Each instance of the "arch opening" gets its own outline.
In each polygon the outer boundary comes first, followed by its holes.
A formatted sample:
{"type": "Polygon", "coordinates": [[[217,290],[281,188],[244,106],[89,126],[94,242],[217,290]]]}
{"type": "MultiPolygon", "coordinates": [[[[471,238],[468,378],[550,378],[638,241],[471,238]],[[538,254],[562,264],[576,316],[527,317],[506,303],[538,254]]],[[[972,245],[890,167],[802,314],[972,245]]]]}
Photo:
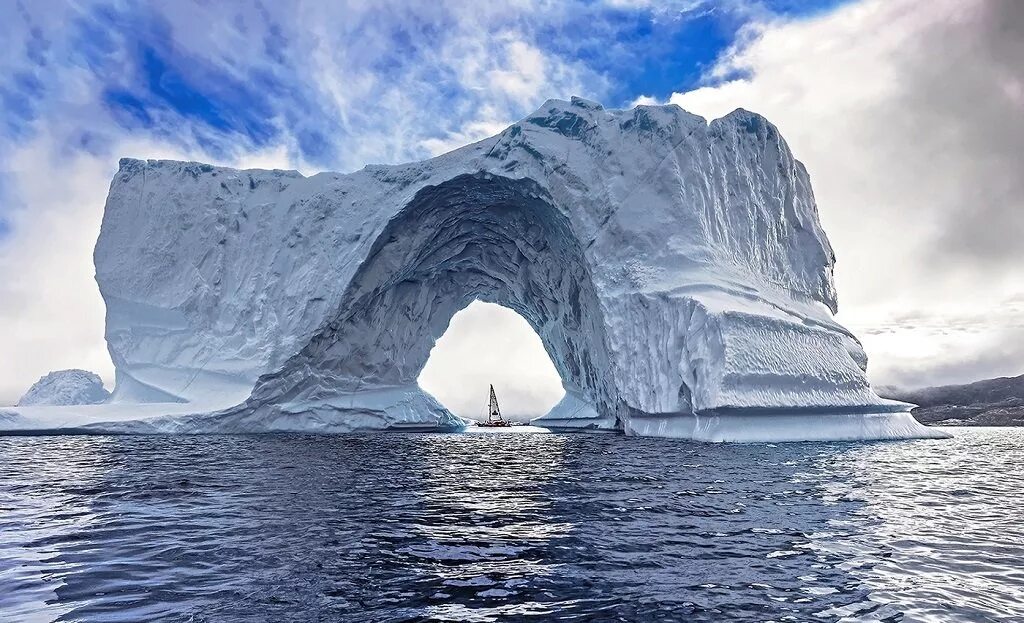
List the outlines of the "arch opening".
{"type": "Polygon", "coordinates": [[[302,350],[277,373],[261,379],[250,401],[282,405],[284,411],[325,407],[395,418],[395,405],[413,394],[447,415],[447,411],[416,384],[437,340],[443,335],[455,313],[476,301],[501,305],[520,315],[537,334],[561,379],[566,395],[554,410],[571,408],[574,413],[611,414],[615,405],[607,371],[610,367],[600,307],[582,247],[567,218],[536,183],[528,179],[515,180],[488,174],[462,175],[440,185],[423,188],[383,230],[348,286],[339,309],[302,350]]]}
{"type": "Polygon", "coordinates": [[[447,329],[434,346],[417,380],[420,387],[433,396],[452,413],[464,419],[483,421],[487,419],[487,387],[493,384],[498,395],[502,416],[513,421],[525,422],[548,413],[565,395],[561,378],[540,337],[524,318],[511,309],[496,304],[476,300],[453,316],[447,329]]]}

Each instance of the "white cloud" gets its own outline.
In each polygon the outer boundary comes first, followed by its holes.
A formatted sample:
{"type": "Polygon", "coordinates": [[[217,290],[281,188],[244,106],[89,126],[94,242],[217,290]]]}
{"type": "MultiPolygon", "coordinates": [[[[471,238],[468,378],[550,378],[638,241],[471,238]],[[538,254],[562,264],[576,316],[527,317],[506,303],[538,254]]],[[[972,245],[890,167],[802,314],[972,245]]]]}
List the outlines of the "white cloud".
{"type": "Polygon", "coordinates": [[[645,95],[641,95],[635,99],[630,103],[629,107],[634,107],[644,105],[658,105],[664,103],[659,101],[655,98],[651,96],[645,95]]]}
{"type": "Polygon", "coordinates": [[[713,70],[716,77],[746,76],[671,97],[671,102],[704,116],[718,117],[739,106],[759,112],[776,124],[810,172],[824,226],[836,250],[840,319],[862,336],[872,361],[870,372],[875,382],[917,384],[970,380],[984,375],[1024,373],[1024,360],[1007,355],[997,360],[986,356],[1000,340],[1019,336],[1012,319],[992,312],[1024,289],[1024,248],[1018,243],[1024,227],[1024,110],[1012,92],[1024,65],[1019,29],[1024,5],[1009,2],[868,0],[811,20],[770,22],[751,28],[713,70]],[[925,314],[944,327],[941,332],[901,325],[898,318],[908,312],[925,314]],[[966,317],[985,334],[968,333],[967,325],[954,320],[966,317]]]}
{"type": "Polygon", "coordinates": [[[533,2],[509,3],[464,3],[403,5],[382,21],[382,7],[373,4],[350,6],[335,14],[318,9],[303,17],[313,34],[311,73],[338,113],[342,128],[353,137],[344,144],[338,165],[341,170],[357,169],[370,162],[394,163],[429,157],[495,133],[536,109],[548,98],[575,95],[600,98],[607,88],[607,80],[581,63],[544,51],[534,39],[532,16],[550,13],[554,7],[533,2]],[[395,32],[412,36],[425,30],[436,32],[427,44],[417,39],[400,66],[381,71],[381,61],[396,53],[395,32]],[[338,23],[352,30],[351,39],[339,41],[338,23]]]}
{"type": "Polygon", "coordinates": [[[91,252],[99,226],[108,175],[105,166],[85,155],[68,159],[62,171],[55,171],[50,165],[52,144],[39,138],[12,155],[13,166],[10,173],[16,176],[18,193],[29,209],[19,210],[10,215],[14,238],[0,246],[0,321],[4,328],[4,357],[0,358],[0,404],[12,403],[39,377],[53,369],[77,367],[95,370],[110,380],[112,370],[103,339],[104,311],[93,278],[91,252]]]}

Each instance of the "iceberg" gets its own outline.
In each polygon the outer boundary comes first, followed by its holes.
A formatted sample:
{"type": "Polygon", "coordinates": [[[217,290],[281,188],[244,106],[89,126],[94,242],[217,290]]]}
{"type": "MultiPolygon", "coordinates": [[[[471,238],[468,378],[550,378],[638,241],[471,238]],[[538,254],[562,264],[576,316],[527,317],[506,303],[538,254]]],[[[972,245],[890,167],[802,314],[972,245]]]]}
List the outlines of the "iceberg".
{"type": "Polygon", "coordinates": [[[101,378],[96,374],[88,371],[77,369],[68,369],[48,373],[31,386],[18,402],[18,406],[30,406],[43,405],[60,406],[98,404],[106,402],[111,395],[104,387],[101,378]]]}
{"type": "Polygon", "coordinates": [[[116,370],[116,386],[109,402],[86,413],[90,430],[114,432],[228,432],[396,430],[454,430],[466,425],[417,385],[416,378],[453,314],[476,299],[511,307],[534,327],[562,378],[567,396],[534,424],[558,430],[604,431],[716,441],[757,441],[942,437],[909,415],[910,405],[877,397],[865,377],[867,358],[855,336],[832,318],[838,307],[832,272],[835,257],[819,221],[808,173],[769,121],[742,109],[710,122],[672,105],[613,110],[580,98],[547,101],[538,111],[493,137],[423,162],[306,177],[294,171],[237,170],[192,162],[123,159],[112,181],[94,257],[97,281],[107,309],[105,338],[116,370]]]}

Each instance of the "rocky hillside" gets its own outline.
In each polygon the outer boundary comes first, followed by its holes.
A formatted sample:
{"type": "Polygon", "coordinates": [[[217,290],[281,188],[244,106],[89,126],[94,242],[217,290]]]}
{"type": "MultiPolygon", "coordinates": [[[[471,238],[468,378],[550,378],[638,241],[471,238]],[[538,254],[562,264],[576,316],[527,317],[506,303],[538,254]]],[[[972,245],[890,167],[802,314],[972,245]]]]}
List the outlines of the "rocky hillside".
{"type": "Polygon", "coordinates": [[[1004,377],[984,380],[964,385],[952,385],[911,390],[902,390],[891,388],[879,390],[884,396],[920,405],[912,413],[922,423],[934,425],[995,426],[1024,426],[1024,375],[1014,377],[1004,377]]]}

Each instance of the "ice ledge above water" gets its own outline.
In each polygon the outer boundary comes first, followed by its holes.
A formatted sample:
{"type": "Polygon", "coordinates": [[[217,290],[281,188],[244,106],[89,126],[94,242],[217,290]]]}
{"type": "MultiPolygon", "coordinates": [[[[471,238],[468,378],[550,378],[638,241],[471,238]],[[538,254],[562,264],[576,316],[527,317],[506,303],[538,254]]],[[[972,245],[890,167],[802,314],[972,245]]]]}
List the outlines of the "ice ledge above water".
{"type": "MultiPolygon", "coordinates": [[[[639,415],[628,418],[620,431],[598,416],[543,417],[530,423],[544,432],[611,433],[717,443],[753,443],[933,439],[946,439],[952,436],[941,430],[922,425],[908,412],[831,412],[767,413],[743,410],[710,414],[683,414],[639,415]]],[[[228,434],[254,431],[238,422],[225,422],[209,416],[167,416],[154,418],[72,425],[41,421],[34,424],[32,419],[10,411],[0,411],[0,436],[7,434],[228,434]]],[[[276,424],[263,422],[261,433],[325,433],[332,434],[376,430],[374,426],[352,427],[352,415],[339,411],[332,417],[311,413],[307,422],[283,420],[276,424]]],[[[461,432],[467,423],[453,418],[441,417],[435,412],[420,420],[412,418],[386,429],[395,432],[461,432]]]]}
{"type": "Polygon", "coordinates": [[[944,439],[952,437],[948,433],[922,425],[908,412],[854,412],[769,414],[747,411],[708,415],[686,415],[676,414],[668,416],[651,415],[630,418],[626,425],[626,433],[632,435],[662,437],[708,442],[742,442],[847,441],[925,439],[944,439]]]}
{"type": "Polygon", "coordinates": [[[628,435],[671,438],[705,442],[767,442],[944,439],[952,435],[919,423],[909,412],[914,405],[898,401],[884,400],[879,404],[860,407],[808,408],[727,408],[697,413],[675,413],[653,414],[633,412],[616,421],[600,416],[593,407],[577,396],[567,393],[563,400],[546,415],[534,420],[530,424],[561,432],[622,432],[628,435]]]}

